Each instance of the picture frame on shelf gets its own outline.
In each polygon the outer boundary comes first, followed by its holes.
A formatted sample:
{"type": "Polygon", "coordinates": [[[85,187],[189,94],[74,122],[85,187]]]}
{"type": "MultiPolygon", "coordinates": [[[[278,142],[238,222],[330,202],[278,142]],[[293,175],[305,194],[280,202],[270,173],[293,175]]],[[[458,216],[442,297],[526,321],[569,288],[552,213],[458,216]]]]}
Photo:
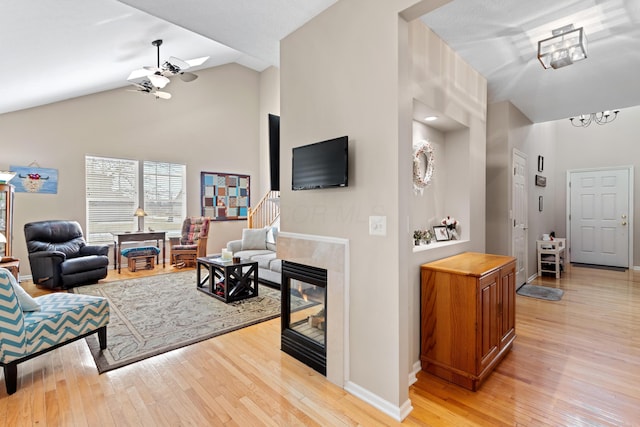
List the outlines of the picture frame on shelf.
{"type": "Polygon", "coordinates": [[[450,240],[450,236],[448,232],[447,226],[434,226],[433,228],[434,234],[436,241],[446,241],[450,240]]]}

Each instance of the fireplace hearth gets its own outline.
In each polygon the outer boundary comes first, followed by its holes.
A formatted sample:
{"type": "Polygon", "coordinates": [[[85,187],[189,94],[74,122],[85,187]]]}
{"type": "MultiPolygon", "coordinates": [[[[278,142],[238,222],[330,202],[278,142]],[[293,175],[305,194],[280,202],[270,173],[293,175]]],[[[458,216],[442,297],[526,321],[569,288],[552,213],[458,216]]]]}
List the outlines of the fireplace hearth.
{"type": "Polygon", "coordinates": [[[282,296],[281,337],[281,350],[311,367],[320,373],[326,376],[326,342],[327,320],[326,313],[327,289],[327,270],[283,260],[281,287],[282,296]],[[293,298],[301,298],[314,304],[299,310],[292,304],[293,298]]]}

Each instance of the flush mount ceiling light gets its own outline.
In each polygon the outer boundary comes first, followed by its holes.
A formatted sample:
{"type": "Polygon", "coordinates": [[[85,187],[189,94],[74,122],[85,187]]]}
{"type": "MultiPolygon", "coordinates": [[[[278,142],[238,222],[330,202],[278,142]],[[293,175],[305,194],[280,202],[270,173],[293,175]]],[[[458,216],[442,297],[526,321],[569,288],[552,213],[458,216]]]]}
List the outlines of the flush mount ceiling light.
{"type": "Polygon", "coordinates": [[[132,71],[127,79],[132,84],[138,89],[136,91],[153,94],[157,98],[168,99],[172,96],[167,92],[159,91],[156,89],[163,89],[170,81],[169,77],[177,75],[182,81],[190,82],[198,78],[197,74],[185,71],[192,67],[201,65],[209,58],[208,56],[185,61],[175,57],[171,57],[160,65],[160,47],[163,43],[163,39],[153,40],[152,45],[157,48],[157,67],[146,66],[141,69],[132,71]]]}
{"type": "Polygon", "coordinates": [[[572,125],[576,127],[587,127],[594,122],[599,125],[603,125],[610,122],[614,121],[617,117],[619,110],[611,111],[606,110],[602,112],[587,114],[582,115],[570,118],[572,125]]]}
{"type": "Polygon", "coordinates": [[[551,68],[555,69],[570,65],[577,61],[587,58],[587,41],[583,26],[577,29],[571,24],[552,31],[553,37],[538,42],[538,58],[542,65],[546,69],[551,68]]]}

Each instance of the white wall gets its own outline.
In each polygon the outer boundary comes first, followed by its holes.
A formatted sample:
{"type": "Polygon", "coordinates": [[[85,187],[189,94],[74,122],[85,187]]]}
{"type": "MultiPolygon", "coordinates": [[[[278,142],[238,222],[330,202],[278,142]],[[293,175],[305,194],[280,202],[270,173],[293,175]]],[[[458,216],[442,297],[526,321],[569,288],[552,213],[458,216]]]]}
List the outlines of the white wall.
{"type": "Polygon", "coordinates": [[[280,116],[280,79],[279,69],[274,67],[269,67],[260,74],[260,93],[259,97],[260,109],[260,114],[258,118],[260,129],[260,174],[259,179],[260,185],[257,189],[256,198],[253,199],[253,206],[270,191],[270,174],[269,137],[268,114],[280,116]]]}
{"type": "Polygon", "coordinates": [[[558,183],[555,194],[555,203],[557,207],[554,220],[559,236],[566,236],[566,174],[568,170],[586,168],[596,168],[622,166],[631,166],[635,168],[633,219],[635,224],[633,240],[634,254],[633,266],[640,266],[640,174],[637,169],[640,165],[640,145],[638,141],[638,123],[640,123],[640,106],[622,109],[614,122],[601,126],[592,123],[588,128],[574,128],[568,120],[562,120],[555,122],[555,133],[554,137],[556,146],[554,156],[556,162],[552,177],[558,183]]]}
{"type": "MultiPolygon", "coordinates": [[[[15,198],[14,255],[21,259],[21,274],[30,275],[23,229],[24,224],[33,221],[52,219],[70,219],[79,221],[84,227],[86,222],[85,205],[84,161],[85,155],[177,162],[187,164],[187,215],[200,215],[200,171],[251,174],[251,200],[256,202],[262,195],[257,194],[261,188],[259,156],[260,78],[259,73],[235,64],[198,71],[199,79],[188,84],[176,78],[170,85],[172,100],[157,100],[145,94],[130,92],[123,88],[86,96],[26,110],[0,115],[0,148],[3,154],[0,160],[0,169],[8,169],[10,165],[26,166],[35,161],[42,167],[59,169],[58,193],[54,195],[17,193],[15,198]]],[[[210,231],[208,252],[218,252],[229,240],[240,238],[245,221],[214,222],[210,231]]]]}
{"type": "MultiPolygon", "coordinates": [[[[488,122],[487,177],[487,236],[496,235],[497,239],[487,238],[487,252],[510,255],[510,219],[511,153],[514,148],[524,152],[527,158],[528,200],[528,256],[527,265],[529,278],[537,273],[536,250],[535,241],[551,231],[555,231],[558,237],[566,236],[566,220],[568,214],[566,208],[567,171],[574,169],[626,166],[640,167],[640,147],[637,143],[636,123],[640,120],[640,107],[622,109],[616,121],[603,126],[593,124],[587,128],[574,128],[568,119],[533,124],[513,105],[506,101],[489,106],[488,122]],[[547,177],[547,187],[535,186],[535,174],[547,177]],[[544,156],[544,169],[541,173],[537,171],[537,159],[539,155],[544,156]],[[538,196],[543,196],[543,213],[538,210],[538,196]]],[[[640,178],[636,172],[634,186],[634,223],[638,221],[640,178]]],[[[640,248],[640,232],[634,227],[633,247],[640,248]]],[[[640,265],[640,251],[634,249],[634,266],[640,265]]]]}
{"type": "Polygon", "coordinates": [[[512,218],[510,213],[512,208],[512,159],[514,150],[521,152],[527,160],[527,180],[528,204],[527,257],[526,261],[527,278],[537,273],[536,241],[543,234],[557,229],[554,219],[556,214],[555,193],[557,182],[553,176],[556,164],[554,127],[553,123],[534,124],[513,105],[507,101],[493,104],[488,106],[487,179],[487,252],[504,255],[512,255],[512,218]],[[534,186],[536,173],[547,177],[547,187],[534,186]],[[537,160],[539,155],[544,157],[544,169],[541,173],[537,171],[537,160]],[[543,212],[538,211],[538,196],[543,196],[543,212]]]}
{"type": "MultiPolygon", "coordinates": [[[[419,340],[414,333],[419,327],[419,263],[468,249],[484,250],[484,182],[486,81],[466,65],[440,40],[419,22],[405,23],[397,14],[416,1],[371,2],[367,0],[342,0],[281,41],[281,161],[283,182],[290,182],[291,147],[348,134],[350,147],[349,188],[293,192],[284,187],[281,196],[282,230],[350,239],[350,297],[349,366],[351,389],[367,390],[370,400],[382,401],[395,408],[407,408],[409,372],[418,359],[419,340]],[[414,255],[409,214],[412,204],[412,104],[414,98],[470,127],[464,138],[469,148],[460,160],[467,168],[456,176],[466,183],[468,202],[475,215],[468,222],[469,242],[440,251],[429,251],[414,255]],[[371,214],[387,218],[387,235],[383,237],[368,235],[368,218],[371,214]]],[[[460,135],[455,135],[452,144],[460,145],[460,135]]],[[[441,172],[453,173],[449,167],[441,172]]]]}

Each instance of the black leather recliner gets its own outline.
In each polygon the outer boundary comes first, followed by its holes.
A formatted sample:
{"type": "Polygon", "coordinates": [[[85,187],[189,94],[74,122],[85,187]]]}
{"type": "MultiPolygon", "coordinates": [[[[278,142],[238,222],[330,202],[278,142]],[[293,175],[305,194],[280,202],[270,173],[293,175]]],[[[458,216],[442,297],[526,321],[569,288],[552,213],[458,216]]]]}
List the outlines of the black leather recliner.
{"type": "Polygon", "coordinates": [[[49,288],[61,288],[66,289],[83,284],[93,283],[106,277],[108,273],[108,245],[98,246],[91,246],[86,244],[80,224],[76,221],[53,220],[36,222],[25,224],[24,229],[33,281],[37,285],[49,288]]]}

